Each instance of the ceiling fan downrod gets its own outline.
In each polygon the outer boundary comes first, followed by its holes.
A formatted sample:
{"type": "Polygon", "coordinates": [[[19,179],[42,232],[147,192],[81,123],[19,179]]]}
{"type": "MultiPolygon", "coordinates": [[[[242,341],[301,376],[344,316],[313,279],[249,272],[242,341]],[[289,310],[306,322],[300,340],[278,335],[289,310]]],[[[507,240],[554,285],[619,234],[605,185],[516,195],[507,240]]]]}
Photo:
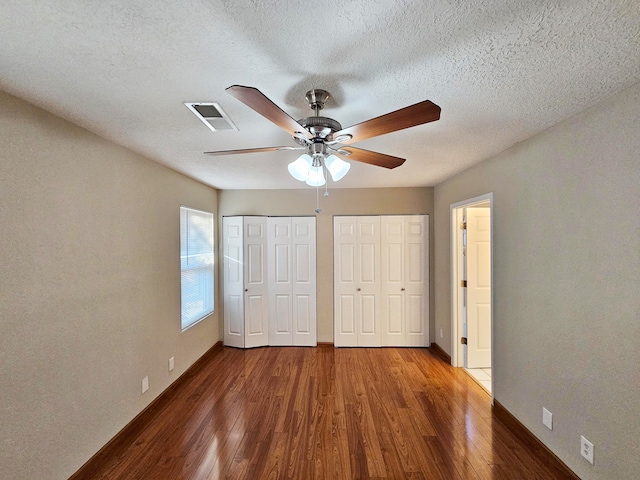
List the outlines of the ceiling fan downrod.
{"type": "Polygon", "coordinates": [[[342,129],[341,124],[332,118],[320,116],[319,112],[323,109],[326,102],[331,96],[328,91],[320,89],[312,89],[306,93],[305,97],[310,107],[314,112],[315,116],[299,119],[298,123],[306,129],[313,137],[313,139],[308,139],[302,135],[294,135],[293,137],[296,142],[302,145],[308,145],[312,142],[325,142],[333,140],[331,136],[334,133],[342,129]]]}

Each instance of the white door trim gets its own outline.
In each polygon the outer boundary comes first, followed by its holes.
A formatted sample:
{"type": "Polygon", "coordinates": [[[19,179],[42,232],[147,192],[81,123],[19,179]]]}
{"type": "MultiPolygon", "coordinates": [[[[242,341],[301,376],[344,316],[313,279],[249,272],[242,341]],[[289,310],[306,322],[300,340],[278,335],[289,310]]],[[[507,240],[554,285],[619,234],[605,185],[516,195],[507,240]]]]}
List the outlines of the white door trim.
{"type": "MultiPolygon", "coordinates": [[[[461,278],[458,246],[462,243],[458,240],[462,234],[459,226],[462,220],[463,209],[475,205],[488,202],[491,209],[490,225],[491,235],[491,316],[494,320],[494,297],[495,293],[494,282],[494,225],[493,192],[492,192],[451,204],[450,209],[450,253],[451,257],[450,272],[451,312],[451,364],[455,367],[464,367],[464,351],[460,343],[461,331],[460,320],[462,313],[462,303],[458,286],[461,278]]],[[[491,335],[492,350],[491,352],[492,368],[494,368],[495,348],[495,324],[493,324],[491,335]]],[[[493,380],[494,376],[492,373],[492,403],[494,396],[493,380]]]]}

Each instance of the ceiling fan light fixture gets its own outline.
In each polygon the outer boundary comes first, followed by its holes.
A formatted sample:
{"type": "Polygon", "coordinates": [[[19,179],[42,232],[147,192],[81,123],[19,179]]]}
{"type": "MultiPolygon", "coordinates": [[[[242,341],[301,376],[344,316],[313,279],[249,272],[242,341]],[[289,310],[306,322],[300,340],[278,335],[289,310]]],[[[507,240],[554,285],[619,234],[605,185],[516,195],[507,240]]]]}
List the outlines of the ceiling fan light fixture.
{"type": "Polygon", "coordinates": [[[344,161],[338,157],[334,155],[329,155],[325,160],[325,164],[330,173],[332,178],[334,182],[341,180],[348,172],[351,166],[350,163],[344,161]]]}
{"type": "Polygon", "coordinates": [[[297,159],[293,162],[288,165],[288,170],[292,177],[300,181],[305,181],[308,179],[312,165],[312,158],[307,154],[303,154],[297,159]]]}
{"type": "Polygon", "coordinates": [[[327,182],[324,177],[323,168],[321,164],[320,165],[311,167],[308,176],[305,183],[311,186],[318,187],[323,185],[327,182]]]}

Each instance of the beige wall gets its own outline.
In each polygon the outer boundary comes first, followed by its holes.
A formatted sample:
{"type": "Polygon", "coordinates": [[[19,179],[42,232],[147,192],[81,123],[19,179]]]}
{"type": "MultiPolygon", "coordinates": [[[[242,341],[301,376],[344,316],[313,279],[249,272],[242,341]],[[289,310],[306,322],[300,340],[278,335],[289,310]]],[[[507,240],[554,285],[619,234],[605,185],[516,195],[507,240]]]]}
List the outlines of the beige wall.
{"type": "Polygon", "coordinates": [[[218,311],[183,334],[180,329],[179,205],[217,212],[217,192],[0,91],[0,479],[63,479],[73,473],[189,366],[219,339],[218,311]],[[141,381],[148,374],[151,390],[141,395],[141,381]],[[175,370],[169,374],[166,361],[175,355],[175,370]]]}
{"type": "MultiPolygon", "coordinates": [[[[429,214],[432,223],[433,203],[433,188],[426,188],[329,189],[330,197],[320,196],[321,213],[317,215],[317,288],[318,342],[333,342],[333,215],[395,214],[429,214]]],[[[228,190],[219,192],[219,208],[220,216],[237,215],[268,215],[279,216],[315,215],[316,201],[316,188],[309,187],[301,190],[228,190]]],[[[430,224],[430,278],[433,279],[433,228],[430,224]]],[[[433,318],[435,310],[432,301],[430,307],[430,317],[433,318]]],[[[434,296],[433,282],[430,282],[430,299],[434,296]]],[[[431,329],[431,338],[433,339],[433,323],[431,329]]]]}
{"type": "Polygon", "coordinates": [[[633,479],[640,473],[640,357],[638,343],[640,328],[640,94],[640,84],[618,96],[568,120],[435,187],[435,236],[436,329],[443,329],[446,338],[436,340],[446,351],[451,352],[449,216],[450,204],[490,192],[494,192],[494,396],[575,471],[584,479],[633,479]],[[595,467],[579,457],[580,434],[595,444],[595,467]],[[541,423],[543,405],[553,413],[554,431],[548,431],[541,423]]]}

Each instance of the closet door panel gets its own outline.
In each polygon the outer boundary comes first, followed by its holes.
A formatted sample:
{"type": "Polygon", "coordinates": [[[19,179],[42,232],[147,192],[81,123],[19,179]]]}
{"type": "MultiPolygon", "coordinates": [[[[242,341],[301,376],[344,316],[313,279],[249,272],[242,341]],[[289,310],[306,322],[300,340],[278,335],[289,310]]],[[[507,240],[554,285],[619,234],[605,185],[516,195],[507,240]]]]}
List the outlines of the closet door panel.
{"type": "Polygon", "coordinates": [[[406,346],[429,346],[429,282],[428,243],[428,216],[424,215],[406,216],[405,231],[405,249],[406,253],[405,266],[406,277],[405,286],[406,323],[407,327],[406,334],[406,346]]]}
{"type": "Polygon", "coordinates": [[[293,314],[292,297],[291,238],[291,219],[287,217],[269,217],[268,221],[268,265],[269,287],[269,345],[280,346],[287,346],[292,345],[293,338],[292,327],[292,318],[293,314]]]}
{"type": "Polygon", "coordinates": [[[334,217],[334,346],[358,346],[357,328],[356,324],[357,318],[356,312],[357,308],[356,298],[357,290],[356,272],[359,267],[359,257],[356,253],[357,249],[357,217],[334,217]]]}
{"type": "MultiPolygon", "coordinates": [[[[270,327],[275,335],[279,337],[282,342],[281,345],[288,345],[292,342],[290,341],[291,333],[291,295],[287,294],[277,294],[272,296],[274,307],[270,315],[270,327]],[[288,337],[289,341],[284,337],[288,337]]],[[[274,345],[273,341],[270,337],[270,344],[274,345]]]]}
{"type": "Polygon", "coordinates": [[[244,330],[244,323],[241,315],[243,308],[243,297],[235,295],[228,295],[228,301],[226,307],[229,311],[230,323],[229,321],[228,330],[231,335],[242,335],[244,330]]]}
{"type": "Polygon", "coordinates": [[[293,345],[306,346],[317,346],[316,317],[316,248],[315,217],[270,217],[268,221],[269,251],[268,255],[269,275],[269,311],[270,315],[269,338],[269,345],[289,346],[293,345]]]}
{"type": "Polygon", "coordinates": [[[386,321],[383,326],[385,328],[383,338],[386,338],[386,342],[383,341],[383,345],[397,345],[398,337],[404,337],[405,327],[403,322],[405,301],[403,295],[399,293],[394,294],[384,293],[383,299],[386,309],[383,313],[383,317],[386,321]],[[396,336],[396,340],[392,339],[396,336]]]}
{"type": "Polygon", "coordinates": [[[273,280],[275,285],[280,285],[291,286],[291,268],[290,264],[291,254],[289,245],[276,245],[272,253],[274,254],[274,278],[273,280]]]}
{"type": "Polygon", "coordinates": [[[295,323],[295,331],[298,336],[306,335],[315,337],[315,322],[313,321],[315,317],[315,309],[311,306],[316,304],[314,303],[310,295],[296,295],[295,298],[294,309],[296,322],[295,323]]]}
{"type": "Polygon", "coordinates": [[[381,216],[381,293],[382,313],[381,317],[382,339],[382,346],[404,346],[406,337],[404,284],[405,280],[405,262],[404,216],[381,216]]]}
{"type": "Polygon", "coordinates": [[[244,228],[245,236],[244,240],[245,250],[244,276],[245,280],[245,347],[252,347],[268,345],[269,341],[268,302],[268,286],[266,249],[267,251],[267,219],[263,217],[244,217],[244,228]]]}
{"type": "Polygon", "coordinates": [[[311,250],[311,245],[307,244],[300,244],[295,246],[295,256],[294,261],[296,266],[294,280],[299,287],[308,286],[312,286],[312,278],[311,273],[314,268],[315,258],[312,259],[311,250]]]}
{"type": "Polygon", "coordinates": [[[423,335],[425,332],[425,326],[423,321],[425,314],[423,306],[424,302],[424,295],[407,295],[406,303],[407,307],[407,332],[411,335],[423,335]]]}
{"type": "Polygon", "coordinates": [[[223,300],[224,315],[223,322],[224,327],[223,334],[223,340],[225,345],[241,348],[245,347],[244,336],[245,331],[244,316],[244,299],[243,238],[243,217],[223,217],[223,254],[224,258],[223,265],[223,283],[224,287],[223,300]]]}
{"type": "Polygon", "coordinates": [[[355,322],[356,300],[354,295],[343,294],[338,297],[337,302],[337,317],[339,320],[337,334],[341,337],[347,337],[354,343],[347,342],[338,346],[356,346],[357,344],[355,335],[356,333],[355,322]]]}
{"type": "Polygon", "coordinates": [[[339,346],[379,346],[381,341],[380,314],[380,216],[366,217],[334,217],[334,345],[339,346]]]}
{"type": "Polygon", "coordinates": [[[381,260],[380,249],[380,217],[376,216],[357,217],[357,230],[358,234],[357,243],[357,249],[358,255],[356,273],[356,294],[359,300],[356,304],[357,308],[355,316],[359,319],[356,323],[359,346],[381,346],[380,305],[380,264],[381,260]]]}
{"type": "Polygon", "coordinates": [[[316,217],[292,217],[292,250],[291,257],[293,262],[292,297],[292,306],[293,310],[292,325],[293,346],[317,346],[317,326],[316,277],[317,273],[316,264],[316,217]]]}

